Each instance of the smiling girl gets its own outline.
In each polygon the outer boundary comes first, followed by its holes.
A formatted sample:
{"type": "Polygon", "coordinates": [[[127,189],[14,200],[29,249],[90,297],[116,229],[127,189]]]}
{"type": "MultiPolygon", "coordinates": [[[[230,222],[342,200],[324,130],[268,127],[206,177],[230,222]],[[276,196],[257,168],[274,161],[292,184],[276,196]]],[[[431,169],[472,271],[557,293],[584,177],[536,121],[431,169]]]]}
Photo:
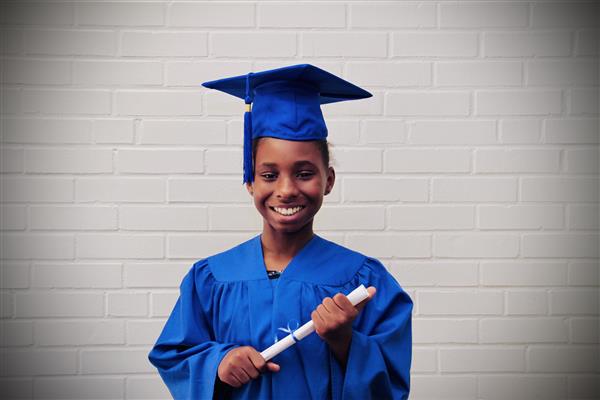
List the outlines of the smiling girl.
{"type": "Polygon", "coordinates": [[[254,107],[245,114],[244,151],[244,183],[264,221],[262,233],[231,249],[196,262],[183,280],[178,301],[149,357],[160,373],[174,398],[181,399],[352,399],[406,399],[409,392],[411,353],[411,300],[379,261],[324,239],[313,232],[313,219],[335,184],[335,171],[329,164],[329,153],[326,140],[327,132],[320,105],[332,102],[370,97],[369,93],[321,69],[305,64],[204,83],[209,87],[240,97],[254,107]],[[267,362],[259,353],[309,320],[314,322],[316,332],[267,362]],[[369,298],[355,308],[345,295],[360,284],[368,286],[369,298]]]}

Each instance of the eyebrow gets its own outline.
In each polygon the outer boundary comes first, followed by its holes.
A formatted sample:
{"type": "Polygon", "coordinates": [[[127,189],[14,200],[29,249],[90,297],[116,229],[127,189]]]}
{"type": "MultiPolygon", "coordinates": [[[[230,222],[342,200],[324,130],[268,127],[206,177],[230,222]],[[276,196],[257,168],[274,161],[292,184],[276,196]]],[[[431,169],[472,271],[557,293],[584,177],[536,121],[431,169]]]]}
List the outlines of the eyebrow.
{"type": "MultiPolygon", "coordinates": [[[[294,162],[293,166],[299,166],[308,164],[309,165],[314,166],[314,163],[308,160],[301,160],[294,162]]],[[[264,162],[260,164],[260,166],[269,167],[275,167],[278,165],[275,163],[264,162]]]]}

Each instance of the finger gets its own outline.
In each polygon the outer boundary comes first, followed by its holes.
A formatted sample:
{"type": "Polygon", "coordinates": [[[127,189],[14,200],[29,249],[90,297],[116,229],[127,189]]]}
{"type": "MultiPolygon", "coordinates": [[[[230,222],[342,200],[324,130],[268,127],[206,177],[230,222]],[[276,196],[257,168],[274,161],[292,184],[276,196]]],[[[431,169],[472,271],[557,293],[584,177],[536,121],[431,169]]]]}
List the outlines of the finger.
{"type": "Polygon", "coordinates": [[[357,312],[355,308],[350,301],[346,296],[340,293],[339,293],[334,296],[333,300],[338,308],[342,310],[345,314],[350,316],[354,316],[358,313],[357,312]]]}
{"type": "Polygon", "coordinates": [[[280,371],[280,367],[278,364],[271,362],[267,362],[266,365],[266,369],[271,372],[278,372],[280,371]]]}
{"type": "Polygon", "coordinates": [[[236,368],[233,368],[231,372],[240,383],[243,384],[247,383],[250,379],[250,378],[247,374],[242,367],[236,366],[236,368]]]}
{"type": "Polygon", "coordinates": [[[330,297],[326,297],[323,301],[322,303],[323,309],[324,307],[327,312],[334,312],[335,308],[337,308],[334,301],[330,297]]]}
{"type": "Polygon", "coordinates": [[[242,386],[242,382],[230,371],[229,373],[223,382],[224,382],[229,385],[237,388],[241,386],[242,386]]]}
{"type": "Polygon", "coordinates": [[[245,361],[248,361],[242,365],[241,364],[241,368],[248,378],[248,380],[257,378],[259,376],[259,372],[255,367],[249,358],[245,361]]]}
{"type": "Polygon", "coordinates": [[[256,376],[252,375],[250,376],[254,379],[258,376],[260,372],[264,370],[266,366],[266,362],[262,356],[257,351],[253,349],[254,350],[249,352],[248,357],[251,363],[254,368],[256,375],[256,376]]]}

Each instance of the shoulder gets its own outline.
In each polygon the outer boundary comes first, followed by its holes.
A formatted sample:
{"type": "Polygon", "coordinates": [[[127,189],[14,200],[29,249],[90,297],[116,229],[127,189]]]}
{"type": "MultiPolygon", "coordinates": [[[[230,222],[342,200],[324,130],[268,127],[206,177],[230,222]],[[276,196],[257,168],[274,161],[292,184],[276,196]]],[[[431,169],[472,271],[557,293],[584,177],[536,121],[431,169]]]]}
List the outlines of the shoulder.
{"type": "Polygon", "coordinates": [[[262,256],[258,254],[259,248],[257,242],[260,236],[255,236],[227,250],[215,254],[208,257],[204,260],[205,268],[212,274],[217,281],[232,281],[253,279],[257,279],[256,274],[256,268],[250,267],[259,260],[262,260],[262,256]]]}

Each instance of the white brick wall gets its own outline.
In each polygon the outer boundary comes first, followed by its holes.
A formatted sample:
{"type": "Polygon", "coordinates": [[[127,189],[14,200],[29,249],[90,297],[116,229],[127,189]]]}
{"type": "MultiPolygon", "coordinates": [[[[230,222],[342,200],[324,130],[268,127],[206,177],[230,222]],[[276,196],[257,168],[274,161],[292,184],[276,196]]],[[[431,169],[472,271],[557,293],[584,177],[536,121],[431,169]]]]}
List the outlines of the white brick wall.
{"type": "Polygon", "coordinates": [[[412,399],[598,399],[599,278],[599,123],[598,30],[599,6],[594,1],[448,1],[444,0],[234,1],[45,1],[3,2],[0,11],[2,30],[0,206],[0,345],[2,398],[71,399],[161,399],[170,395],[145,357],[177,299],[178,285],[193,261],[232,246],[260,232],[262,222],[241,182],[242,102],[200,87],[203,81],[302,62],[313,63],[366,88],[375,95],[370,100],[325,106],[337,177],[336,186],[316,219],[315,229],[324,236],[381,259],[414,299],[412,399]]]}

